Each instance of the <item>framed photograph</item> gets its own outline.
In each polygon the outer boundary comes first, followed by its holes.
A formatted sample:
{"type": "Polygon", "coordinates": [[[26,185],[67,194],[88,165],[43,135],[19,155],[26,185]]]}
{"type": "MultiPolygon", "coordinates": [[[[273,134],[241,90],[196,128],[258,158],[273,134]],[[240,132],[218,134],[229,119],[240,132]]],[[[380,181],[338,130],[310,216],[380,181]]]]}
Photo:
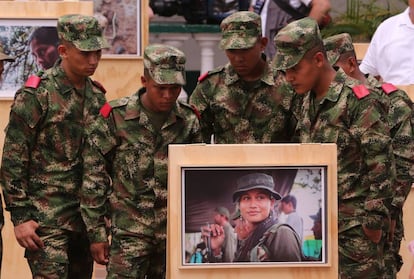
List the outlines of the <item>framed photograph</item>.
{"type": "Polygon", "coordinates": [[[0,85],[0,98],[13,98],[16,91],[22,86],[29,76],[42,69],[41,61],[46,61],[48,53],[44,51],[38,51],[43,54],[37,58],[29,41],[33,42],[32,38],[36,30],[41,29],[45,29],[46,33],[43,35],[49,41],[54,40],[53,50],[56,54],[53,59],[49,64],[52,65],[57,58],[57,51],[55,46],[57,43],[56,19],[4,19],[0,19],[0,42],[3,47],[6,54],[15,58],[15,62],[8,62],[4,63],[4,69],[2,81],[0,85]]]}
{"type": "Polygon", "coordinates": [[[142,24],[143,16],[141,11],[143,4],[141,0],[136,0],[132,1],[128,0],[112,1],[98,1],[94,0],[94,15],[100,22],[104,29],[104,34],[111,47],[102,51],[106,55],[137,56],[141,56],[142,44],[142,24]]]}
{"type": "Polygon", "coordinates": [[[337,259],[336,144],[257,144],[241,145],[170,145],[169,154],[169,190],[167,256],[167,274],[169,279],[182,278],[226,278],[237,273],[239,278],[251,278],[258,275],[279,275],[283,278],[298,278],[298,273],[303,272],[303,277],[313,273],[333,278],[338,274],[337,259]]]}

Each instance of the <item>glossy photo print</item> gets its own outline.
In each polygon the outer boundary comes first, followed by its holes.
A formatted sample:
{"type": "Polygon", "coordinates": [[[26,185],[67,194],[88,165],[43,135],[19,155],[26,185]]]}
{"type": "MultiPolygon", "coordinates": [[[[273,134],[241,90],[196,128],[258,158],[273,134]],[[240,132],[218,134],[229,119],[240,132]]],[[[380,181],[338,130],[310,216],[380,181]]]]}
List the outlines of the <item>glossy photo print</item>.
{"type": "Polygon", "coordinates": [[[184,244],[182,261],[184,266],[201,265],[230,265],[234,264],[249,265],[277,265],[325,263],[327,259],[327,222],[324,217],[326,213],[326,167],[313,166],[277,167],[260,168],[194,167],[182,168],[182,235],[184,244]]]}

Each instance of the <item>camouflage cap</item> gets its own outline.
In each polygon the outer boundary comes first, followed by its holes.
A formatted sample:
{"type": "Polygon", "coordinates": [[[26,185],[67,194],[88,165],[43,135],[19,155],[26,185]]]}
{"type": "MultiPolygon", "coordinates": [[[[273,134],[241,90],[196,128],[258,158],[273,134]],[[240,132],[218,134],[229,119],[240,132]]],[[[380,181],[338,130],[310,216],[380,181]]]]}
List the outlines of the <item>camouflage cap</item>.
{"type": "Polygon", "coordinates": [[[14,62],[15,60],[15,59],[5,54],[2,46],[0,44],[0,61],[14,62]]]}
{"type": "Polygon", "coordinates": [[[281,200],[281,195],[275,191],[274,186],[274,181],[272,176],[262,173],[250,173],[252,174],[245,175],[241,177],[237,180],[237,188],[235,192],[234,190],[233,197],[233,202],[238,201],[241,195],[246,192],[253,189],[263,189],[269,191],[272,196],[273,196],[275,200],[281,200]]]}
{"type": "Polygon", "coordinates": [[[184,85],[186,84],[185,73],[185,64],[186,60],[185,55],[183,52],[172,46],[165,45],[161,44],[153,44],[147,46],[144,51],[144,68],[148,70],[149,73],[153,80],[159,84],[175,84],[184,85]]]}
{"type": "Polygon", "coordinates": [[[74,44],[79,50],[84,51],[94,51],[110,47],[106,40],[103,36],[101,27],[95,17],[76,14],[71,14],[62,16],[58,19],[57,28],[59,38],[70,42],[74,44]]]}
{"type": "Polygon", "coordinates": [[[307,52],[319,44],[322,44],[322,40],[317,22],[313,19],[308,17],[291,22],[280,30],[274,39],[274,41],[276,48],[276,52],[274,62],[276,69],[281,70],[290,69],[300,62],[300,61],[307,52]]]}
{"type": "Polygon", "coordinates": [[[220,48],[225,50],[230,49],[244,49],[251,48],[257,41],[257,40],[262,33],[261,26],[261,19],[259,15],[253,12],[245,11],[239,11],[241,12],[236,12],[230,15],[223,20],[220,25],[222,33],[222,38],[220,42],[220,48]]]}
{"type": "Polygon", "coordinates": [[[342,33],[340,34],[334,35],[324,39],[323,41],[327,55],[329,61],[331,65],[333,65],[337,62],[340,57],[340,55],[345,53],[348,52],[354,52],[354,49],[352,39],[349,33],[342,33]]]}

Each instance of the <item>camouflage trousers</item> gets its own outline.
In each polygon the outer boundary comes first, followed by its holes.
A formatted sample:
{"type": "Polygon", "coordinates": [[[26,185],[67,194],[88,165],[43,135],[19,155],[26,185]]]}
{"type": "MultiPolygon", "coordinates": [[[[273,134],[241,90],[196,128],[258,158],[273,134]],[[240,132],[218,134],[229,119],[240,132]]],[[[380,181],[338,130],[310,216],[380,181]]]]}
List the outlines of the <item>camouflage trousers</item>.
{"type": "Polygon", "coordinates": [[[401,211],[396,220],[396,225],[394,233],[393,241],[385,244],[384,256],[385,264],[385,279],[393,279],[397,278],[397,274],[400,270],[403,264],[402,256],[399,254],[402,238],[403,240],[404,235],[403,216],[401,211]]]}
{"type": "Polygon", "coordinates": [[[144,279],[165,279],[166,269],[166,240],[158,240],[153,237],[133,233],[117,229],[113,231],[108,268],[107,279],[119,279],[123,278],[144,279]]]}
{"type": "Polygon", "coordinates": [[[32,251],[26,250],[25,255],[28,262],[34,279],[88,279],[92,278],[93,266],[93,259],[90,253],[89,244],[86,233],[81,233],[55,228],[42,228],[37,229],[37,233],[44,243],[44,249],[37,251],[32,251]]]}
{"type": "Polygon", "coordinates": [[[361,225],[350,228],[344,232],[340,232],[338,237],[339,257],[339,278],[344,279],[384,279],[384,242],[383,244],[384,236],[378,244],[371,241],[364,233],[361,225]]]}

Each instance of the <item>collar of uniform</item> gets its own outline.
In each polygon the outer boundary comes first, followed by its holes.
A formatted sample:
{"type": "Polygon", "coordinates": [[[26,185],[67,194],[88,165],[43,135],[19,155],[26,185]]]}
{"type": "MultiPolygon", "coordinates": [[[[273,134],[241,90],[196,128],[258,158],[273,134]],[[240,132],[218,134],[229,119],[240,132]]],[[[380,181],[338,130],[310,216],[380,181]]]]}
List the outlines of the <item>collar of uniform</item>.
{"type": "MultiPolygon", "coordinates": [[[[141,117],[140,116],[143,112],[142,107],[141,109],[142,104],[140,100],[140,96],[146,92],[146,90],[143,86],[143,88],[139,89],[136,93],[129,97],[129,100],[126,106],[124,118],[126,120],[136,119],[140,119],[141,117]]],[[[174,116],[177,116],[181,118],[183,118],[183,113],[179,109],[178,110],[177,105],[173,107],[172,112],[169,116],[167,119],[167,122],[175,121],[176,117],[174,116]],[[171,114],[175,117],[172,120],[171,118],[171,114]]]]}
{"type": "Polygon", "coordinates": [[[46,70],[46,72],[50,71],[56,83],[57,87],[56,90],[62,94],[70,94],[75,88],[65,73],[61,65],[61,60],[56,62],[54,66],[50,70],[46,70]]]}
{"type": "Polygon", "coordinates": [[[138,119],[140,118],[141,108],[141,103],[139,99],[140,95],[141,95],[145,92],[145,88],[142,88],[128,98],[129,99],[126,105],[124,118],[125,120],[138,119]]]}
{"type": "Polygon", "coordinates": [[[334,79],[331,83],[330,87],[329,87],[327,95],[323,98],[323,100],[327,100],[333,102],[337,102],[340,96],[344,86],[344,81],[347,82],[347,77],[345,73],[341,68],[338,70],[334,79]]]}
{"type": "MultiPolygon", "coordinates": [[[[231,65],[230,63],[227,63],[225,67],[225,85],[230,85],[240,80],[240,76],[239,76],[231,65]]],[[[273,71],[269,63],[266,63],[264,71],[260,79],[262,81],[270,86],[274,85],[275,84],[273,71]]]]}

